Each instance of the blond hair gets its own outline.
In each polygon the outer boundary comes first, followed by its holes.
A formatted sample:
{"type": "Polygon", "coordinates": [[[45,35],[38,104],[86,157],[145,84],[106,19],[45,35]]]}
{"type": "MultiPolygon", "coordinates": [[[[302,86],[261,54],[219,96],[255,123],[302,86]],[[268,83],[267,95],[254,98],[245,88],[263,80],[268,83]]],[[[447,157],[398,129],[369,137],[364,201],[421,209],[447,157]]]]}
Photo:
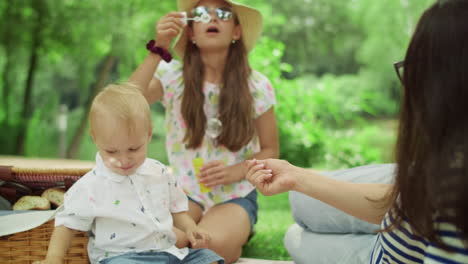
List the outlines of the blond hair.
{"type": "Polygon", "coordinates": [[[94,99],[89,113],[90,129],[91,131],[95,131],[98,123],[103,121],[102,119],[110,116],[116,119],[127,127],[129,133],[133,133],[137,129],[139,122],[143,121],[143,124],[146,129],[151,129],[151,117],[149,105],[147,101],[139,89],[135,85],[129,84],[110,84],[103,89],[94,99]]]}

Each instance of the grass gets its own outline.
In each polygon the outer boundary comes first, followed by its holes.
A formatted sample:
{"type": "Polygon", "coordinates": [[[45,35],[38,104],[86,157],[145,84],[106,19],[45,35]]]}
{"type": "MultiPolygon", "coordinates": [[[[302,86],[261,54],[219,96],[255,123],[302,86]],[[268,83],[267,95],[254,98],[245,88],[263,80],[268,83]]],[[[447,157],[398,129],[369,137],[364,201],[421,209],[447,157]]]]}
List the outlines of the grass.
{"type": "Polygon", "coordinates": [[[287,192],[279,195],[267,197],[259,194],[258,199],[259,206],[258,219],[257,223],[255,227],[256,234],[243,249],[243,257],[279,260],[292,260],[283,245],[283,241],[284,235],[290,225],[294,222],[290,210],[287,192]]]}
{"type": "Polygon", "coordinates": [[[379,132],[373,135],[368,138],[368,144],[373,146],[382,150],[382,155],[381,157],[383,162],[387,163],[394,162],[394,146],[396,142],[397,131],[398,127],[398,121],[394,119],[384,119],[380,120],[376,120],[371,123],[379,128],[379,132]]]}

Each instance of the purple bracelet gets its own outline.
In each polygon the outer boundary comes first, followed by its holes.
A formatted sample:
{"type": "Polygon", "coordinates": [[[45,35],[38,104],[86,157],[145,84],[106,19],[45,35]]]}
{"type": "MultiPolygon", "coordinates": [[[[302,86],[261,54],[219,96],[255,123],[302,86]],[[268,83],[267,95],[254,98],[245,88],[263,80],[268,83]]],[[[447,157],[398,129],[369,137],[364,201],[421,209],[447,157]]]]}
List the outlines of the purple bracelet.
{"type": "Polygon", "coordinates": [[[155,46],[156,43],[155,40],[150,40],[146,45],[146,49],[152,52],[153,53],[157,54],[165,61],[169,63],[172,59],[173,58],[170,52],[163,48],[155,46]]]}

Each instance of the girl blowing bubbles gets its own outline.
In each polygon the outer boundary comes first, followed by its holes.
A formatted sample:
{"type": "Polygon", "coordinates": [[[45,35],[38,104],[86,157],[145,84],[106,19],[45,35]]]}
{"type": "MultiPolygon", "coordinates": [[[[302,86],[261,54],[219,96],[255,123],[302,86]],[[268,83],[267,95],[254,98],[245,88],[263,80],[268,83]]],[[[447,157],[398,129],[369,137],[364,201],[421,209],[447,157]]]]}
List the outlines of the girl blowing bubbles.
{"type": "MultiPolygon", "coordinates": [[[[275,97],[274,92],[268,79],[260,73],[251,69],[248,62],[248,54],[253,48],[260,35],[262,26],[262,16],[256,9],[232,1],[214,0],[178,0],[178,12],[171,12],[161,18],[156,25],[156,40],[148,43],[147,48],[151,51],[140,66],[134,72],[129,81],[143,88],[143,93],[150,103],[161,100],[166,109],[166,143],[170,164],[189,199],[189,213],[194,220],[209,233],[212,239],[207,246],[226,259],[227,263],[235,262],[241,255],[243,246],[247,241],[257,219],[257,194],[254,187],[245,179],[246,170],[242,163],[246,159],[254,158],[261,159],[278,157],[279,151],[277,129],[274,111],[275,97]],[[168,51],[173,39],[179,35],[173,49],[182,61],[171,60],[172,56],[168,51]],[[180,11],[186,12],[189,20],[186,25],[184,16],[180,11]]],[[[179,246],[188,245],[187,237],[181,232],[177,232],[179,246]]]]}

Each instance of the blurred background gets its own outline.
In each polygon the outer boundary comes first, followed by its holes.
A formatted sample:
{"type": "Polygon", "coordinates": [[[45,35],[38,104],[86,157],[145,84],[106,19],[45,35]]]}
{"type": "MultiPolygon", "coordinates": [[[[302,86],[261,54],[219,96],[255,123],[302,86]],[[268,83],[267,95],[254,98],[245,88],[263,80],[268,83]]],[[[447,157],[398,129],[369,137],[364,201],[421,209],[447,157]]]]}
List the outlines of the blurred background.
{"type": "MultiPolygon", "coordinates": [[[[251,65],[268,76],[274,85],[278,102],[276,109],[281,141],[281,157],[301,166],[331,169],[365,164],[391,161],[400,94],[400,85],[391,64],[403,58],[410,36],[421,13],[433,1],[387,0],[239,0],[259,9],[264,16],[264,34],[250,57],[251,65]]],[[[87,112],[92,98],[102,87],[111,82],[125,82],[147,53],[145,43],[154,37],[154,24],[162,15],[176,8],[176,1],[163,0],[1,0],[0,5],[0,155],[52,158],[60,157],[93,161],[96,150],[91,141],[87,126],[87,112]]],[[[164,110],[158,103],[152,106],[155,127],[150,156],[166,162],[163,125],[164,110]]]]}

